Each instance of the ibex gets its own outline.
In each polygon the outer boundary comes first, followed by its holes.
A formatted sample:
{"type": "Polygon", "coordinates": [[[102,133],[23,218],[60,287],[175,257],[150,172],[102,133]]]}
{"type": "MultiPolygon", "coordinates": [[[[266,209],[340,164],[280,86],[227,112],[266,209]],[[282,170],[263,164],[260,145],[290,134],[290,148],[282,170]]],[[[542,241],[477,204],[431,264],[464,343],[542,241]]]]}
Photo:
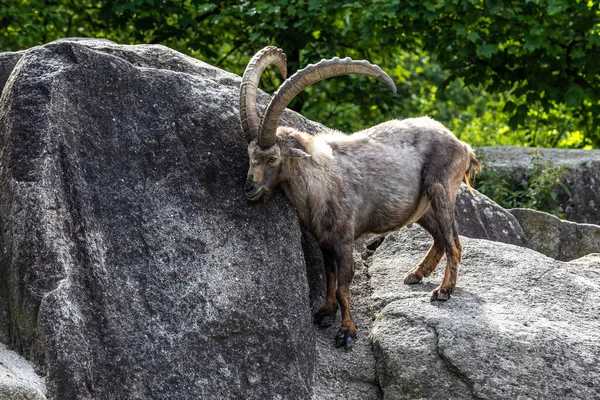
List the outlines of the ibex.
{"type": "Polygon", "coordinates": [[[313,318],[316,325],[329,326],[334,322],[337,310],[341,307],[342,323],[335,340],[336,347],[350,348],[357,337],[357,329],[350,313],[350,285],[354,274],[353,245],[355,240],[368,233],[383,234],[416,222],[433,236],[433,244],[421,262],[406,274],[404,284],[415,284],[431,274],[445,253],[446,267],[443,282],[431,293],[431,300],[448,300],[455,286],[462,249],[454,216],[456,195],[464,177],[469,184],[469,178],[481,168],[470,146],[460,141],[441,124],[427,117],[390,121],[348,136],[340,132],[329,130],[313,135],[288,127],[278,127],[279,120],[290,101],[305,88],[323,79],[348,74],[358,74],[374,77],[396,91],[395,83],[381,68],[366,61],[335,58],[321,61],[296,72],[277,89],[260,120],[257,109],[257,91],[261,74],[270,63],[278,66],[284,79],[287,72],[285,56],[281,49],[271,46],[263,49],[252,58],[243,75],[240,96],[240,118],[248,146],[250,163],[245,189],[246,197],[253,202],[267,197],[277,185],[281,186],[295,208],[302,223],[314,234],[320,245],[323,256],[327,281],[326,302],[313,318]]]}

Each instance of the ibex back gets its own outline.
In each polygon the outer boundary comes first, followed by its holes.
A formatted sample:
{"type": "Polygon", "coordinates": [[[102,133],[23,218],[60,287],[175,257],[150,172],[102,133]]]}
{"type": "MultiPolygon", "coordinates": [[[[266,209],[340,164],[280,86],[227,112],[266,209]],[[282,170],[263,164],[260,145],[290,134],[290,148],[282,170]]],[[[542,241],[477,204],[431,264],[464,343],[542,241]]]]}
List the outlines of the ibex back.
{"type": "Polygon", "coordinates": [[[347,74],[360,74],[374,77],[396,91],[393,80],[378,67],[367,62],[336,58],[322,61],[297,72],[279,87],[259,121],[256,98],[260,76],[268,64],[276,64],[286,78],[286,57],[280,49],[267,47],[256,54],[249,63],[242,81],[240,104],[241,121],[247,139],[250,163],[245,189],[247,198],[253,201],[268,197],[276,185],[280,185],[294,206],[303,224],[312,231],[321,246],[327,279],[327,294],[325,304],[314,316],[314,323],[324,326],[332,325],[339,307],[342,315],[342,324],[336,336],[336,347],[350,348],[357,337],[357,330],[350,313],[350,285],[354,274],[353,245],[355,240],[368,233],[386,233],[416,222],[433,236],[434,243],[422,261],[405,275],[405,284],[415,284],[432,273],[445,253],[446,267],[443,281],[431,294],[432,301],[449,299],[455,286],[462,249],[454,216],[456,197],[461,181],[481,169],[470,146],[460,141],[441,124],[427,117],[389,121],[349,136],[330,130],[313,135],[290,128],[277,126],[285,107],[300,91],[322,79],[347,74]]]}

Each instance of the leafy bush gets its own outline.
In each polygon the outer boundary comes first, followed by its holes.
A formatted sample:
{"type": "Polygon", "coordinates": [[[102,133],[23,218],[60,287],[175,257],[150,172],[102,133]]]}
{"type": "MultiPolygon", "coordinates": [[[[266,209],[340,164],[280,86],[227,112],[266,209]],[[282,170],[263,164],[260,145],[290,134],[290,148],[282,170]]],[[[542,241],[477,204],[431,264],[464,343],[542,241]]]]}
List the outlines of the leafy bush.
{"type": "MultiPolygon", "coordinates": [[[[290,105],[292,109],[329,127],[351,132],[391,119],[428,115],[440,121],[471,145],[512,145],[540,147],[600,148],[600,62],[600,0],[457,0],[451,1],[429,0],[257,0],[251,1],[159,0],[0,0],[0,51],[23,49],[63,37],[103,37],[122,44],[159,43],[240,75],[253,54],[265,45],[276,45],[286,50],[289,72],[334,55],[369,60],[387,70],[398,85],[398,94],[394,95],[388,88],[364,77],[346,77],[324,81],[299,94],[290,105]]],[[[271,94],[282,80],[274,68],[268,68],[260,86],[271,94]]]]}
{"type": "Polygon", "coordinates": [[[540,150],[532,149],[530,153],[533,167],[521,177],[491,166],[480,150],[478,157],[483,167],[482,171],[477,177],[476,188],[483,193],[505,208],[529,208],[550,213],[560,217],[565,217],[558,208],[557,199],[558,194],[561,189],[570,197],[570,190],[564,182],[570,173],[568,165],[555,165],[550,161],[545,159],[540,150]]]}

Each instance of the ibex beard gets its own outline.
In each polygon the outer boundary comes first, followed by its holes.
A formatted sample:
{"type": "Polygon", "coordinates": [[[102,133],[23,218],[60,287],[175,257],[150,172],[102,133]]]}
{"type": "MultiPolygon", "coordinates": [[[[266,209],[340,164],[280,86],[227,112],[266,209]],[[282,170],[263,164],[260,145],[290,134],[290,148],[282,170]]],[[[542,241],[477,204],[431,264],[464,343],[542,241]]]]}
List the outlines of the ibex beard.
{"type": "Polygon", "coordinates": [[[288,127],[278,127],[279,120],[288,103],[303,89],[322,79],[345,74],[360,74],[375,77],[396,91],[392,79],[378,67],[367,62],[336,58],[322,61],[297,72],[279,87],[260,121],[257,114],[256,97],[259,78],[267,64],[275,64],[286,75],[285,56],[279,48],[267,47],[256,54],[250,62],[243,77],[240,100],[241,121],[247,139],[250,164],[245,187],[247,199],[254,201],[266,198],[278,184],[294,206],[301,221],[315,236],[322,251],[327,281],[326,302],[314,316],[314,323],[324,327],[332,325],[339,307],[343,321],[335,339],[336,347],[351,348],[357,337],[357,329],[350,312],[350,286],[354,273],[353,242],[368,233],[383,234],[416,222],[430,233],[434,242],[422,261],[406,274],[404,282],[408,284],[418,283],[433,272],[445,254],[446,266],[443,282],[431,293],[431,301],[447,301],[455,288],[462,248],[454,215],[456,197],[463,178],[467,179],[481,168],[470,146],[462,142],[441,124],[427,117],[389,121],[349,136],[332,130],[313,135],[288,127]]]}

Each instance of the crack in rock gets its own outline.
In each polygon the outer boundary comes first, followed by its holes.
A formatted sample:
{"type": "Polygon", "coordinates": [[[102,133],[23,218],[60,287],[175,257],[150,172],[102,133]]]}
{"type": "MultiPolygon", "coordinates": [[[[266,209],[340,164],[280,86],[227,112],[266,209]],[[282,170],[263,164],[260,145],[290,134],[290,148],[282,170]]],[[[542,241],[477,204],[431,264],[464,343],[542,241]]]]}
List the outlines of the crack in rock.
{"type": "Polygon", "coordinates": [[[465,373],[464,373],[444,354],[440,348],[440,336],[436,326],[433,324],[425,324],[433,333],[435,337],[435,349],[436,353],[444,365],[448,372],[459,379],[468,389],[472,397],[477,400],[484,400],[484,397],[478,396],[475,390],[474,384],[465,373]]]}

